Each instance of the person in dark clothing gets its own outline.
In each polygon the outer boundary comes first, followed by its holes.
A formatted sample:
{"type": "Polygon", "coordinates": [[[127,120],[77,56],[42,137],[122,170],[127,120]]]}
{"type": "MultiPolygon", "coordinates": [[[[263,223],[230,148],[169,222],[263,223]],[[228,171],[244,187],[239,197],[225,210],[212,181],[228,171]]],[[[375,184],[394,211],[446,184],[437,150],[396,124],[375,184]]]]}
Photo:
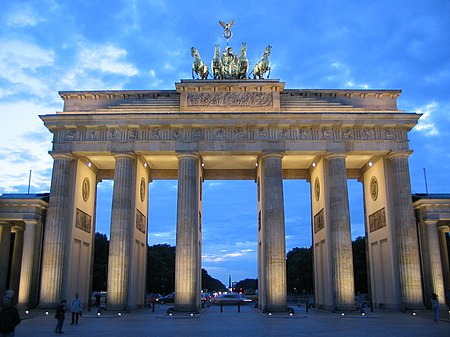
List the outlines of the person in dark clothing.
{"type": "Polygon", "coordinates": [[[62,328],[64,323],[65,317],[66,305],[67,301],[66,300],[62,300],[59,305],[58,305],[56,310],[55,317],[58,321],[58,322],[55,328],[55,333],[63,333],[62,328]]]}
{"type": "Polygon", "coordinates": [[[15,337],[15,328],[21,321],[18,311],[16,307],[12,305],[12,297],[6,296],[3,299],[3,305],[0,311],[0,337],[15,337]]]}

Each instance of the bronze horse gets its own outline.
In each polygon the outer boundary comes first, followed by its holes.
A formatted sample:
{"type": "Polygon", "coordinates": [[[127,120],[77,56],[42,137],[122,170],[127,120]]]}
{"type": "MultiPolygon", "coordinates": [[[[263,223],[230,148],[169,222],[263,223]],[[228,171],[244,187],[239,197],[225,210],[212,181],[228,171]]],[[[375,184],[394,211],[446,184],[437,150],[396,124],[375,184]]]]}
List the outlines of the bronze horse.
{"type": "Polygon", "coordinates": [[[253,75],[254,79],[262,79],[264,78],[264,74],[268,71],[267,79],[270,75],[270,65],[269,58],[272,46],[268,45],[265,49],[261,59],[255,66],[253,70],[253,75]]]}
{"type": "Polygon", "coordinates": [[[192,76],[193,80],[195,78],[194,73],[198,75],[200,79],[207,79],[209,72],[207,65],[201,60],[200,55],[196,48],[192,47],[191,50],[191,54],[194,59],[192,66],[192,76]]]}

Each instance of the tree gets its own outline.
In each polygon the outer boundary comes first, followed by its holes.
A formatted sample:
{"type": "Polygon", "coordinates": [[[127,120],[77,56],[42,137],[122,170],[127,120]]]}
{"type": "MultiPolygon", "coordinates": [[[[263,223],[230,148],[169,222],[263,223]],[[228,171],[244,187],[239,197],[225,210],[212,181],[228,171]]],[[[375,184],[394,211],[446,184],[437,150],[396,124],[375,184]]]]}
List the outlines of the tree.
{"type": "Polygon", "coordinates": [[[295,248],[288,252],[287,255],[286,265],[287,271],[287,287],[289,293],[313,293],[314,286],[313,283],[313,274],[312,251],[312,247],[308,248],[295,248]]]}
{"type": "Polygon", "coordinates": [[[147,292],[166,294],[173,292],[175,288],[175,247],[165,244],[159,244],[159,245],[148,246],[147,265],[147,292]]]}
{"type": "Polygon", "coordinates": [[[250,279],[246,278],[246,279],[240,281],[236,283],[234,289],[233,287],[233,291],[240,292],[242,292],[246,294],[252,295],[254,294],[256,289],[258,289],[258,280],[256,279],[250,279]]]}
{"type": "Polygon", "coordinates": [[[94,255],[93,278],[93,291],[102,291],[106,290],[107,284],[107,271],[108,265],[109,245],[109,241],[106,235],[96,232],[95,234],[94,255]]]}
{"type": "Polygon", "coordinates": [[[357,237],[352,243],[353,259],[354,279],[355,287],[355,291],[365,294],[368,293],[367,271],[366,250],[366,241],[364,237],[357,237]]]}
{"type": "Polygon", "coordinates": [[[202,269],[202,287],[203,289],[207,289],[208,292],[221,292],[226,291],[226,288],[224,284],[220,281],[210,276],[207,271],[203,268],[202,269]]]}

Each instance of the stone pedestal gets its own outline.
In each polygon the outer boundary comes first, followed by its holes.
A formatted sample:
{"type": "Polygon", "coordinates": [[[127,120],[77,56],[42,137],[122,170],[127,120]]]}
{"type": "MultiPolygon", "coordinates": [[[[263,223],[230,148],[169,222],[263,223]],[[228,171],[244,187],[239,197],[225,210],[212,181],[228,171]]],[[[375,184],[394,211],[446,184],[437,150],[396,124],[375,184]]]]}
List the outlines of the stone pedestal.
{"type": "Polygon", "coordinates": [[[135,204],[134,199],[135,195],[134,184],[136,159],[133,155],[127,154],[119,154],[114,156],[116,161],[115,165],[111,223],[110,241],[108,267],[108,282],[107,286],[108,296],[108,308],[117,309],[127,309],[127,303],[129,287],[130,253],[131,236],[134,229],[134,221],[133,217],[135,204]]]}
{"type": "Polygon", "coordinates": [[[65,264],[65,249],[68,239],[67,234],[70,224],[69,207],[69,203],[71,196],[69,192],[71,184],[70,177],[70,172],[72,157],[69,155],[58,154],[53,156],[54,160],[51,187],[51,191],[45,231],[42,265],[40,300],[40,307],[53,307],[62,300],[63,276],[65,264]]]}
{"type": "Polygon", "coordinates": [[[200,292],[201,280],[199,271],[201,267],[199,264],[201,254],[200,249],[199,220],[199,201],[200,173],[199,156],[191,154],[183,154],[178,156],[179,161],[178,174],[178,194],[177,217],[176,255],[175,268],[175,294],[176,292],[174,311],[198,311],[200,302],[199,300],[200,292]]]}
{"type": "Polygon", "coordinates": [[[401,304],[403,308],[422,308],[423,306],[419,250],[416,228],[412,205],[410,181],[408,159],[409,153],[396,153],[389,157],[391,165],[392,198],[393,204],[393,223],[395,234],[397,253],[401,304]]]}
{"type": "Polygon", "coordinates": [[[330,241],[330,250],[332,258],[331,264],[332,268],[334,305],[340,309],[353,308],[355,304],[353,261],[348,198],[347,178],[345,160],[345,155],[341,154],[333,154],[326,157],[327,163],[327,175],[326,179],[328,188],[329,207],[330,241]]]}

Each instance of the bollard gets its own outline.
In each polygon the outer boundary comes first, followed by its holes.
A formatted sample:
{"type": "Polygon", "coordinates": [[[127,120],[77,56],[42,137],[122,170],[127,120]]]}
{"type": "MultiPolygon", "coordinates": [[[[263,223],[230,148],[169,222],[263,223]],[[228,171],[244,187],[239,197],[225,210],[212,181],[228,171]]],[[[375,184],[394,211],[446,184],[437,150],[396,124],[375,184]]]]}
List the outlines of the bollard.
{"type": "Polygon", "coordinates": [[[237,308],[238,306],[238,311],[240,314],[240,305],[242,304],[238,303],[237,308]]]}
{"type": "Polygon", "coordinates": [[[306,312],[308,312],[309,308],[309,300],[306,300],[306,312]]]}
{"type": "Polygon", "coordinates": [[[153,301],[152,304],[152,312],[155,312],[155,302],[157,301],[153,301]]]}
{"type": "Polygon", "coordinates": [[[223,310],[223,305],[224,304],[220,303],[220,311],[222,314],[223,310]]]}

